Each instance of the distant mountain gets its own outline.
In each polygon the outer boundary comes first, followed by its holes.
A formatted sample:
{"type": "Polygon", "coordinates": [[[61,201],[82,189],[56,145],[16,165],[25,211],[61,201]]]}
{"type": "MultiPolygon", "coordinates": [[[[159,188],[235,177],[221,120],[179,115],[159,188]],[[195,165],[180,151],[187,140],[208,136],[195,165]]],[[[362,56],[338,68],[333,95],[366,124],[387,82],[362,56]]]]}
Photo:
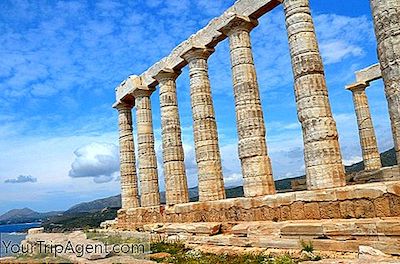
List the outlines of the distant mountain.
{"type": "MultiPolygon", "coordinates": [[[[392,166],[397,164],[396,155],[395,149],[393,148],[391,149],[386,151],[380,154],[381,160],[383,167],[387,167],[392,166]]],[[[358,172],[364,170],[364,162],[362,161],[349,166],[346,166],[346,172],[349,173],[358,172]]]]}
{"type": "Polygon", "coordinates": [[[121,196],[119,195],[118,195],[110,197],[96,200],[90,202],[86,202],[78,204],[65,211],[64,214],[71,214],[82,213],[87,212],[92,213],[100,211],[105,208],[116,208],[121,207],[121,196]]]}
{"type": "Polygon", "coordinates": [[[28,208],[24,208],[22,209],[15,209],[11,210],[0,216],[0,224],[9,224],[20,223],[33,222],[46,220],[48,218],[59,214],[63,212],[52,212],[40,213],[32,210],[28,208]]]}

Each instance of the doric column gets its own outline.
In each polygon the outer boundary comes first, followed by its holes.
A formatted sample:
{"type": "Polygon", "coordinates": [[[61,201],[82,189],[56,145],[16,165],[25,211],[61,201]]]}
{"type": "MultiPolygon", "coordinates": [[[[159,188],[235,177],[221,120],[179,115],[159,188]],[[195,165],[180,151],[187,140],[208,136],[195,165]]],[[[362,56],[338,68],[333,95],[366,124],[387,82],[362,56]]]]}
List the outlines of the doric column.
{"type": "Polygon", "coordinates": [[[381,67],[382,75],[385,86],[385,92],[388,103],[395,148],[397,155],[397,161],[400,165],[400,1],[396,0],[371,0],[371,5],[378,45],[378,55],[381,67]]]}
{"type": "Polygon", "coordinates": [[[165,184],[166,192],[166,201],[167,205],[171,205],[185,203],[189,202],[188,190],[184,159],[184,152],[182,144],[180,118],[179,119],[178,104],[176,90],[176,79],[180,73],[176,73],[172,70],[163,70],[154,77],[159,82],[161,115],[163,155],[165,184]]]}
{"type": "Polygon", "coordinates": [[[132,208],[139,207],[138,187],[137,182],[136,164],[135,157],[135,152],[133,136],[132,129],[132,105],[124,103],[120,103],[115,107],[118,109],[119,117],[119,127],[120,159],[120,169],[121,189],[122,209],[127,209],[132,208]]]}
{"type": "Polygon", "coordinates": [[[367,97],[365,90],[369,85],[365,83],[358,83],[345,87],[352,92],[355,109],[359,131],[359,135],[362,151],[365,169],[367,171],[379,170],[382,167],[379,153],[374,129],[367,97]]]}
{"type": "Polygon", "coordinates": [[[137,129],[138,150],[139,166],[139,173],[141,192],[141,207],[147,207],[160,205],[160,198],[158,181],[157,160],[154,145],[154,139],[152,118],[151,101],[150,97],[154,89],[144,87],[144,89],[137,89],[132,93],[135,98],[136,113],[137,129]]]}
{"type": "Polygon", "coordinates": [[[192,48],[185,53],[182,57],[189,63],[190,73],[191,102],[193,118],[193,127],[196,157],[198,171],[199,201],[206,201],[225,199],[225,194],[221,160],[218,140],[218,136],[212,97],[208,72],[208,67],[207,60],[214,50],[205,48],[192,48]]]}
{"type": "Polygon", "coordinates": [[[250,36],[250,31],[259,23],[244,17],[235,16],[227,25],[220,30],[220,31],[229,36],[233,83],[238,134],[239,140],[239,157],[241,161],[242,171],[244,182],[243,186],[245,197],[252,197],[266,195],[275,193],[275,188],[270,159],[268,155],[266,141],[266,133],[262,107],[254,62],[252,52],[250,36]]]}
{"type": "Polygon", "coordinates": [[[346,184],[344,167],[342,161],[336,125],[332,115],[324,73],[324,69],[318,46],[313,22],[309,5],[309,0],[284,0],[283,3],[286,17],[286,21],[295,85],[295,91],[299,120],[301,123],[303,131],[303,139],[305,147],[305,158],[307,181],[308,189],[319,189],[343,186],[346,184]]]}

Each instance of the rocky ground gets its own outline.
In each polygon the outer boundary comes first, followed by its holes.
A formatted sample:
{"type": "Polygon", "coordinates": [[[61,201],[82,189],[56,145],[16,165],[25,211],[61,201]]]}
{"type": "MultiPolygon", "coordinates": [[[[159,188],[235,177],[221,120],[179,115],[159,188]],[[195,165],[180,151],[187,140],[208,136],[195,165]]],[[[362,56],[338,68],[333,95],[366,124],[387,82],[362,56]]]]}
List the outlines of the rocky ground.
{"type": "MultiPolygon", "coordinates": [[[[400,258],[385,254],[379,250],[366,246],[360,246],[358,253],[345,253],[325,251],[314,251],[312,244],[304,244],[302,250],[287,250],[252,248],[247,248],[239,247],[233,250],[232,247],[227,248],[204,245],[188,248],[184,243],[176,242],[169,242],[160,240],[149,243],[149,250],[153,254],[146,254],[141,257],[135,255],[119,254],[104,254],[86,253],[81,256],[69,253],[61,253],[54,257],[54,255],[35,252],[31,254],[14,257],[0,258],[0,263],[105,263],[136,263],[141,264],[160,263],[193,264],[199,263],[240,264],[244,263],[249,264],[295,264],[299,263],[306,264],[387,264],[400,263],[400,258]]],[[[23,245],[38,245],[38,241],[52,241],[52,243],[64,243],[70,240],[74,246],[79,245],[93,245],[97,244],[106,245],[129,243],[137,243],[137,237],[133,238],[128,236],[116,236],[115,233],[99,232],[84,232],[80,231],[69,233],[43,233],[43,229],[31,229],[23,245]]]]}

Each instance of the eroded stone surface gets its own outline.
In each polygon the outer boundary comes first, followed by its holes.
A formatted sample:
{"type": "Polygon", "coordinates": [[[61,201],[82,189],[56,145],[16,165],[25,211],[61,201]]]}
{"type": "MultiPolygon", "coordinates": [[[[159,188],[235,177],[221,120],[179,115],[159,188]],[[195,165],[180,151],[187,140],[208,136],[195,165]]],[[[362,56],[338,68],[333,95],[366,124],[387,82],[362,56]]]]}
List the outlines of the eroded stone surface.
{"type": "Polygon", "coordinates": [[[121,186],[121,190],[122,208],[125,209],[134,208],[139,206],[138,186],[137,181],[136,165],[135,152],[132,128],[132,106],[125,103],[121,103],[116,106],[118,110],[119,116],[119,133],[120,155],[120,168],[121,186]]]}
{"type": "Polygon", "coordinates": [[[160,108],[161,114],[162,142],[163,150],[163,163],[166,192],[166,201],[167,205],[171,205],[189,202],[187,181],[184,160],[184,153],[182,144],[180,122],[176,89],[176,78],[180,75],[172,70],[162,70],[155,76],[159,83],[160,108]]]}
{"type": "Polygon", "coordinates": [[[354,105],[357,118],[357,122],[359,131],[359,136],[363,155],[364,165],[366,171],[370,171],[379,170],[382,166],[379,152],[374,128],[368,102],[367,96],[365,90],[369,85],[365,83],[358,83],[347,87],[347,89],[352,92],[354,105]]]}
{"type": "Polygon", "coordinates": [[[386,97],[388,102],[390,117],[398,164],[400,164],[400,33],[400,2],[395,0],[371,0],[371,5],[378,46],[378,54],[382,75],[384,81],[386,97]]]}
{"type": "Polygon", "coordinates": [[[400,216],[400,181],[373,183],[368,184],[348,186],[330,189],[313,191],[307,191],[270,195],[252,198],[237,198],[215,201],[178,204],[174,206],[142,208],[135,208],[127,210],[120,210],[118,214],[118,222],[117,227],[123,229],[133,229],[141,227],[145,224],[170,223],[222,222],[226,223],[242,221],[273,221],[278,222],[292,220],[364,218],[387,217],[395,217],[400,216]]]}
{"type": "Polygon", "coordinates": [[[215,50],[199,47],[195,47],[185,52],[182,56],[189,63],[191,105],[193,118],[193,126],[196,160],[198,172],[199,201],[205,201],[220,200],[225,198],[225,193],[220,152],[219,147],[217,126],[211,91],[211,87],[208,72],[208,58],[215,50]]]}
{"type": "Polygon", "coordinates": [[[307,181],[307,185],[309,189],[317,189],[343,186],[346,184],[345,179],[345,174],[338,139],[338,134],[335,121],[332,116],[324,74],[324,69],[317,42],[315,31],[308,0],[284,0],[283,2],[286,18],[286,24],[288,35],[293,71],[295,82],[295,91],[299,121],[302,123],[305,152],[305,158],[307,181]]]}
{"type": "Polygon", "coordinates": [[[235,104],[236,118],[239,142],[238,143],[239,148],[238,151],[242,169],[244,193],[245,197],[255,197],[275,193],[275,187],[272,174],[271,162],[267,152],[267,147],[265,138],[266,134],[260,95],[254,63],[251,45],[250,32],[254,27],[258,25],[257,21],[249,19],[248,17],[232,16],[228,23],[219,30],[229,37],[235,104]]]}
{"type": "Polygon", "coordinates": [[[144,89],[142,90],[138,90],[133,94],[135,98],[137,129],[138,150],[139,164],[139,172],[141,191],[141,207],[155,206],[160,204],[160,197],[158,181],[157,160],[154,145],[154,140],[152,116],[151,103],[150,97],[153,91],[153,90],[144,89]]]}

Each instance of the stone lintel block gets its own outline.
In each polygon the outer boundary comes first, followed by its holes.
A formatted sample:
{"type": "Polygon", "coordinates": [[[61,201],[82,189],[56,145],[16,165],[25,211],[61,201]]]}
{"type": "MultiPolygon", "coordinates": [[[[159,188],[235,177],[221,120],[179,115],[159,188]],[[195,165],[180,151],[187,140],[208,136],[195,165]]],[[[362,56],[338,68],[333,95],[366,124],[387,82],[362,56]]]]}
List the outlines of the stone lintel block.
{"type": "Polygon", "coordinates": [[[181,56],[185,61],[189,62],[194,59],[208,59],[208,58],[211,54],[215,52],[215,49],[213,48],[209,48],[205,46],[190,46],[184,51],[183,52],[181,56]]]}
{"type": "MultiPolygon", "coordinates": [[[[243,16],[247,16],[256,19],[268,12],[280,4],[280,0],[238,0],[234,5],[217,18],[210,21],[207,26],[202,29],[177,46],[170,54],[152,66],[150,68],[140,75],[141,84],[149,87],[153,87],[157,85],[157,80],[153,78],[162,68],[169,68],[179,70],[183,68],[186,64],[185,60],[181,58],[182,53],[190,46],[195,45],[211,47],[215,47],[219,42],[225,39],[225,36],[218,31],[218,30],[233,13],[243,16]]],[[[129,88],[122,85],[123,88],[118,88],[116,96],[117,101],[119,101],[125,97],[130,92],[129,88]]]]}
{"type": "Polygon", "coordinates": [[[180,70],[176,71],[170,68],[164,68],[159,70],[153,77],[155,79],[159,82],[164,79],[169,79],[176,80],[181,73],[181,71],[180,70]]]}
{"type": "Polygon", "coordinates": [[[136,97],[135,98],[147,96],[146,97],[152,96],[151,95],[156,89],[155,87],[151,87],[140,85],[133,87],[133,88],[131,92],[132,96],[136,97]]]}
{"type": "Polygon", "coordinates": [[[140,77],[136,75],[131,75],[119,85],[116,89],[116,102],[119,102],[124,101],[125,97],[130,94],[133,88],[134,87],[142,85],[142,82],[140,77]]]}
{"type": "Polygon", "coordinates": [[[254,19],[252,19],[246,16],[241,16],[237,14],[233,13],[226,19],[226,20],[224,24],[219,28],[218,27],[218,31],[228,36],[233,32],[237,30],[244,30],[248,32],[249,32],[258,25],[258,21],[254,19]]]}
{"type": "Polygon", "coordinates": [[[364,82],[357,82],[346,86],[345,88],[348,90],[353,91],[351,92],[360,91],[364,91],[369,85],[368,83],[364,82]]]}
{"type": "Polygon", "coordinates": [[[377,63],[361,70],[355,72],[357,82],[364,82],[368,83],[378,79],[382,78],[382,75],[380,65],[381,64],[377,63]]]}

